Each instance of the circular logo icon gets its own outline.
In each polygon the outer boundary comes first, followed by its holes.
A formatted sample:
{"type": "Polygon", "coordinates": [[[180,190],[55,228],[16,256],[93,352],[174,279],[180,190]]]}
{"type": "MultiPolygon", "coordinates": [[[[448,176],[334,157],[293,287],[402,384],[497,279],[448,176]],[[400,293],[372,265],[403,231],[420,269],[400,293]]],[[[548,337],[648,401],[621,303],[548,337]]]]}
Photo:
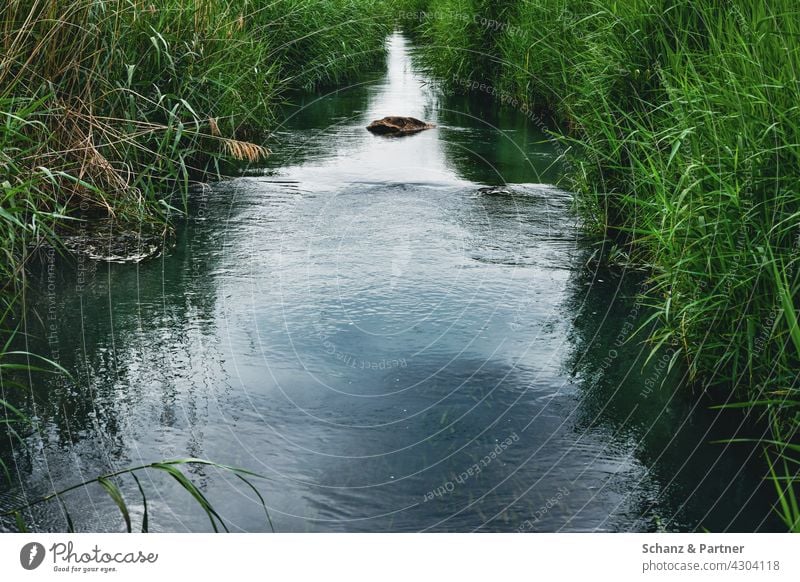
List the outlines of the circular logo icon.
{"type": "Polygon", "coordinates": [[[23,568],[27,570],[33,570],[40,566],[45,557],[45,549],[42,544],[35,542],[31,542],[24,545],[20,552],[20,562],[23,568]]]}

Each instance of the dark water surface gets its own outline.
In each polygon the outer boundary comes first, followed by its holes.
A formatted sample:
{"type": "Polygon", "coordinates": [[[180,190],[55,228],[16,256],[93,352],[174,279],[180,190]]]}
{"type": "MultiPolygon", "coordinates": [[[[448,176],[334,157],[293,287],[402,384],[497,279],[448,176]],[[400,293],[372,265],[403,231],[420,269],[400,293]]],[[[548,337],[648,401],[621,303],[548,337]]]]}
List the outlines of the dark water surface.
{"type": "MultiPolygon", "coordinates": [[[[645,314],[633,300],[640,280],[623,272],[597,271],[585,266],[595,247],[579,233],[569,194],[555,187],[557,153],[531,119],[482,100],[441,94],[412,69],[405,39],[391,36],[387,74],[337,92],[302,96],[303,106],[290,111],[271,145],[276,153],[265,168],[197,192],[174,247],[161,258],[134,266],[56,261],[53,271],[42,266],[34,292],[44,328],[30,323],[30,349],[50,355],[74,374],[75,381],[38,375],[26,406],[36,417],[37,429],[8,461],[20,482],[0,498],[4,508],[109,470],[170,458],[201,457],[259,472],[267,478],[257,482],[278,531],[533,531],[750,530],[776,528],[759,463],[750,450],[709,443],[750,429],[709,409],[665,371],[669,353],[644,366],[647,348],[627,338],[645,314]],[[414,115],[439,127],[402,140],[373,136],[363,129],[370,120],[390,114],[414,115]],[[477,188],[506,182],[509,194],[482,195],[477,188]]],[[[234,532],[269,529],[256,496],[231,475],[206,466],[190,472],[234,532]]],[[[206,516],[168,476],[144,473],[152,530],[209,531],[206,516]]],[[[97,486],[64,497],[79,530],[121,529],[120,513],[97,486]]],[[[27,516],[41,530],[67,528],[59,505],[40,505],[27,516]]],[[[137,523],[143,511],[133,480],[120,481],[137,523]]]]}

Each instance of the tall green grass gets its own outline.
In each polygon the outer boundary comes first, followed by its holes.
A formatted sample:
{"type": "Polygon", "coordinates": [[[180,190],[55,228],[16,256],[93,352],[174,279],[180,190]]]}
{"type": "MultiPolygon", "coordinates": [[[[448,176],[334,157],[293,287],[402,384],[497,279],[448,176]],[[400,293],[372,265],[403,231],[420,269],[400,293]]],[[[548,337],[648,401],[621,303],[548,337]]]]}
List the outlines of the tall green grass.
{"type": "Polygon", "coordinates": [[[384,0],[8,0],[0,5],[0,225],[0,248],[7,258],[0,273],[6,284],[15,284],[26,250],[68,224],[64,219],[110,215],[121,221],[164,221],[185,201],[191,180],[220,171],[220,163],[230,159],[254,162],[268,154],[264,142],[273,123],[274,108],[287,89],[336,82],[382,61],[384,39],[389,30],[384,0]]]}
{"type": "Polygon", "coordinates": [[[738,403],[765,413],[765,441],[770,473],[780,485],[779,509],[790,529],[798,530],[796,494],[798,486],[797,430],[800,423],[798,372],[800,368],[800,268],[800,25],[800,8],[788,0],[764,3],[745,0],[633,0],[613,3],[570,0],[472,0],[460,4],[449,0],[431,0],[414,5],[430,14],[415,30],[429,47],[424,61],[441,79],[470,78],[490,84],[526,104],[555,113],[571,131],[559,137],[571,146],[574,189],[586,226],[613,238],[620,255],[651,268],[653,283],[647,292],[660,324],[651,339],[655,347],[671,344],[685,361],[693,378],[725,404],[738,403]],[[499,30],[472,30],[485,17],[507,21],[509,26],[499,30]],[[462,26],[444,26],[442,11],[461,11],[462,26]]]}

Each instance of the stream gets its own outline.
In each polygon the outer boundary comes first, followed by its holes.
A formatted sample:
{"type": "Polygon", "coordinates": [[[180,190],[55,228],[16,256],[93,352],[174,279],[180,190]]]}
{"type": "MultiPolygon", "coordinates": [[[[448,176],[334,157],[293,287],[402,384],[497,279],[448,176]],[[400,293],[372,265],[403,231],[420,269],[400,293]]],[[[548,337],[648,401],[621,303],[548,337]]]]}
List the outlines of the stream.
{"type": "MultiPolygon", "coordinates": [[[[635,297],[643,281],[641,273],[597,267],[590,260],[599,242],[582,234],[570,193],[555,186],[564,170],[540,120],[476,94],[448,94],[417,70],[408,39],[396,33],[388,39],[387,69],[338,90],[296,95],[269,144],[275,153],[262,167],[194,191],[188,218],[178,224],[175,245],[158,258],[133,265],[49,257],[32,274],[31,311],[26,348],[58,361],[74,377],[34,374],[27,408],[36,424],[24,442],[2,445],[16,483],[0,495],[0,509],[6,509],[105,472],[164,459],[198,457],[253,471],[276,531],[755,531],[781,529],[771,507],[774,497],[755,449],[712,442],[747,432],[738,415],[715,410],[684,385],[680,365],[668,371],[669,349],[646,362],[649,347],[631,335],[647,314],[635,297]],[[371,135],[364,126],[385,115],[411,115],[438,127],[402,139],[371,135]],[[497,185],[504,189],[490,194],[478,189],[497,185]]],[[[259,498],[234,475],[210,465],[185,467],[232,531],[270,531],[259,498]]],[[[208,517],[168,474],[141,472],[152,531],[211,531],[208,517]]],[[[78,531],[118,531],[124,527],[118,508],[95,484],[63,496],[78,531]]],[[[43,531],[65,531],[63,507],[51,501],[25,512],[30,526],[43,531]]],[[[144,510],[135,482],[127,476],[118,481],[137,525],[144,510]]]]}

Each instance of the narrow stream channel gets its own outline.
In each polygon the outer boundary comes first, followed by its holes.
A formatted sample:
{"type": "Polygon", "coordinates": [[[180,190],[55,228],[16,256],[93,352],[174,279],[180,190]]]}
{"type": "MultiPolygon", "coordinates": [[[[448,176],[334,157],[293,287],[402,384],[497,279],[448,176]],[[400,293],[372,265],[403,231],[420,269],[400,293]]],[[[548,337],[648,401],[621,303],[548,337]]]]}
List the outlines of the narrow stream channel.
{"type": "MultiPolygon", "coordinates": [[[[34,273],[33,308],[42,315],[42,328],[29,324],[29,349],[55,358],[75,379],[34,376],[36,432],[9,457],[19,483],[0,498],[6,508],[106,471],[168,458],[200,457],[252,470],[267,477],[256,481],[278,531],[539,531],[766,530],[778,528],[771,511],[772,494],[760,479],[762,467],[750,450],[710,443],[741,431],[736,417],[722,417],[666,373],[664,357],[644,365],[648,347],[627,339],[646,313],[634,300],[639,276],[586,267],[594,246],[580,233],[569,193],[550,185],[558,178],[556,149],[526,115],[477,98],[442,94],[413,68],[407,39],[391,36],[386,73],[331,93],[302,95],[277,132],[268,166],[195,192],[189,220],[180,225],[176,245],[158,259],[137,265],[88,264],[56,259],[55,269],[34,273]],[[373,136],[363,128],[371,120],[391,114],[410,115],[436,123],[438,128],[400,139],[373,136]],[[480,187],[506,183],[508,194],[481,194],[480,187]]],[[[205,467],[190,472],[233,531],[269,531],[256,496],[229,474],[205,467]]],[[[149,473],[143,484],[149,494],[151,530],[208,531],[208,519],[186,493],[164,475],[149,473]]],[[[77,530],[120,530],[119,511],[98,486],[66,495],[77,530]]],[[[58,503],[38,505],[27,518],[41,530],[65,530],[66,522],[58,503]]],[[[143,510],[133,481],[121,483],[136,520],[143,510]]]]}

